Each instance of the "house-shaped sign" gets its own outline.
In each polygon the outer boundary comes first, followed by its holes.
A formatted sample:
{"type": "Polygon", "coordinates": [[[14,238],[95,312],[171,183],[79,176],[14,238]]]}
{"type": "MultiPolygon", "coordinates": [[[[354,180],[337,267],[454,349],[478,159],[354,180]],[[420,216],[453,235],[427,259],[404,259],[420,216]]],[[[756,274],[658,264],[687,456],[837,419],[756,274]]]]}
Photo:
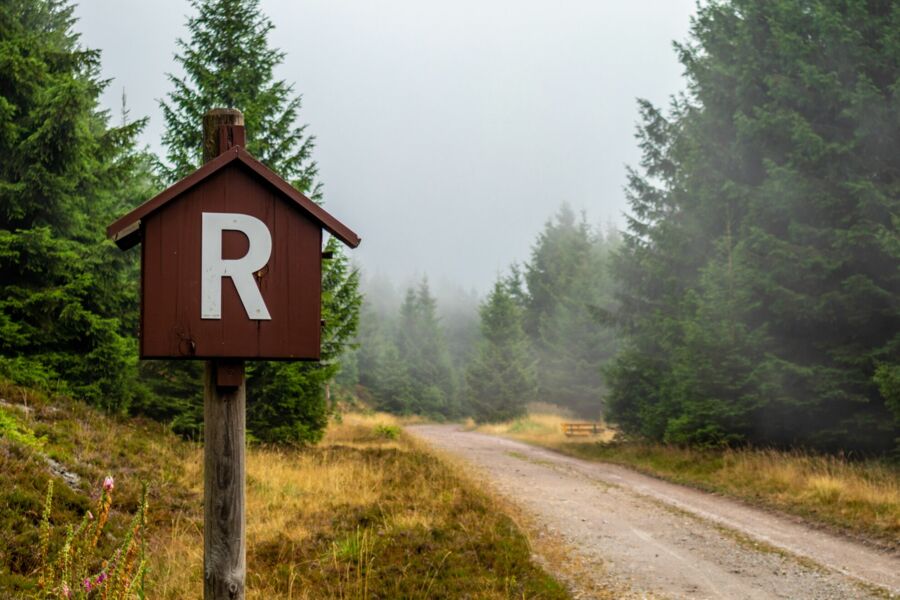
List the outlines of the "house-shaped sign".
{"type": "Polygon", "coordinates": [[[322,245],[323,229],[352,248],[361,241],[355,233],[238,146],[234,146],[109,226],[107,233],[123,250],[142,243],[140,357],[158,359],[259,359],[314,360],[320,357],[322,245]]]}

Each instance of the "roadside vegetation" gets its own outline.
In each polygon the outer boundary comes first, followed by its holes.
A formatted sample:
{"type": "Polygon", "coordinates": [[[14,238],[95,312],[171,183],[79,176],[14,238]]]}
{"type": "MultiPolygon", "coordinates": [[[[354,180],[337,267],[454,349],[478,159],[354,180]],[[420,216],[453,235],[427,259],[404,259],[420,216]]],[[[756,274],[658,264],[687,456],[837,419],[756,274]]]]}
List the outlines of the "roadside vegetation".
{"type": "Polygon", "coordinates": [[[623,465],[666,480],[733,497],[750,503],[801,517],[813,523],[822,524],[842,532],[869,540],[891,549],[900,548],[900,466],[885,460],[856,460],[851,457],[771,449],[701,449],[626,439],[607,426],[596,437],[566,437],[562,431],[562,424],[576,419],[551,412],[540,412],[504,423],[476,427],[478,431],[509,437],[562,452],[575,457],[623,465]]]}
{"type": "MultiPolygon", "coordinates": [[[[47,543],[49,557],[56,556],[65,542],[67,525],[77,528],[88,511],[93,511],[99,522],[101,514],[97,506],[106,476],[113,476],[115,483],[114,501],[95,551],[96,556],[111,557],[125,539],[133,518],[141,509],[143,484],[148,483],[147,531],[155,535],[149,542],[148,554],[153,554],[163,543],[159,533],[168,528],[171,515],[200,508],[196,495],[181,487],[185,462],[190,456],[192,445],[181,441],[158,424],[151,421],[121,419],[105,416],[83,403],[60,397],[50,399],[47,395],[0,381],[0,530],[4,543],[0,544],[0,598],[27,598],[36,593],[41,559],[39,549],[42,545],[40,525],[46,503],[48,480],[54,480],[47,543]]],[[[156,573],[147,573],[147,580],[155,577],[156,573]]]]}
{"type": "MultiPolygon", "coordinates": [[[[348,415],[330,425],[322,442],[313,448],[253,447],[248,454],[247,524],[248,534],[247,598],[569,598],[563,586],[532,562],[530,543],[490,495],[478,490],[465,476],[407,438],[396,417],[380,414],[348,415]]],[[[45,395],[0,382],[0,528],[7,542],[0,546],[0,598],[23,598],[37,593],[40,529],[49,478],[54,480],[49,547],[52,556],[65,542],[66,525],[77,527],[88,510],[96,510],[98,492],[108,474],[115,477],[115,498],[97,555],[111,556],[120,547],[141,507],[142,485],[148,483],[145,597],[174,600],[202,595],[202,447],[182,440],[153,422],[106,416],[79,402],[45,395]]]]}

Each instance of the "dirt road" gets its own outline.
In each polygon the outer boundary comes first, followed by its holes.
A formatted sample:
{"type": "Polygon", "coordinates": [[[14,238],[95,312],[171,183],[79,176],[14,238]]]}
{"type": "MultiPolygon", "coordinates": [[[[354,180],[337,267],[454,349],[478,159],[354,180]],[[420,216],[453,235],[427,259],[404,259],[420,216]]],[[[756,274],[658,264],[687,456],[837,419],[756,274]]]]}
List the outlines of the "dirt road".
{"type": "Polygon", "coordinates": [[[587,566],[596,565],[597,578],[610,577],[639,596],[646,594],[670,598],[761,599],[766,598],[813,599],[900,598],[900,558],[724,498],[654,479],[615,465],[583,461],[507,439],[464,431],[454,426],[414,426],[408,431],[436,448],[470,463],[491,486],[530,514],[549,531],[561,536],[587,566]]]}

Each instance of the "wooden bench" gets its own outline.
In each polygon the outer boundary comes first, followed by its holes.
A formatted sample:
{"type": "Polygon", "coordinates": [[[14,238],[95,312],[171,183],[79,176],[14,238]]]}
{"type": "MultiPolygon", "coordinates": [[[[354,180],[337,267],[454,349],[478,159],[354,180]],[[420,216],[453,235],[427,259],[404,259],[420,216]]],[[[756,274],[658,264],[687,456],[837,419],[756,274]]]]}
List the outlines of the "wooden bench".
{"type": "Polygon", "coordinates": [[[597,435],[603,432],[604,428],[602,424],[590,422],[582,422],[578,423],[561,423],[562,430],[565,435],[570,437],[575,436],[582,436],[597,435]]]}

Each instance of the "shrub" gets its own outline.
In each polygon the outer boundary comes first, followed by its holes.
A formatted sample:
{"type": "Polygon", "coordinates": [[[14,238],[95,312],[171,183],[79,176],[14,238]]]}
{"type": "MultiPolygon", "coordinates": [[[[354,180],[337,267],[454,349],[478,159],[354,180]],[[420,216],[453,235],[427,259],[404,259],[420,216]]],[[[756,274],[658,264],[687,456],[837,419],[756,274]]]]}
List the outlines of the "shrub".
{"type": "Polygon", "coordinates": [[[395,425],[380,424],[375,426],[374,431],[375,435],[378,437],[391,440],[396,439],[400,433],[400,428],[395,425]]]}

